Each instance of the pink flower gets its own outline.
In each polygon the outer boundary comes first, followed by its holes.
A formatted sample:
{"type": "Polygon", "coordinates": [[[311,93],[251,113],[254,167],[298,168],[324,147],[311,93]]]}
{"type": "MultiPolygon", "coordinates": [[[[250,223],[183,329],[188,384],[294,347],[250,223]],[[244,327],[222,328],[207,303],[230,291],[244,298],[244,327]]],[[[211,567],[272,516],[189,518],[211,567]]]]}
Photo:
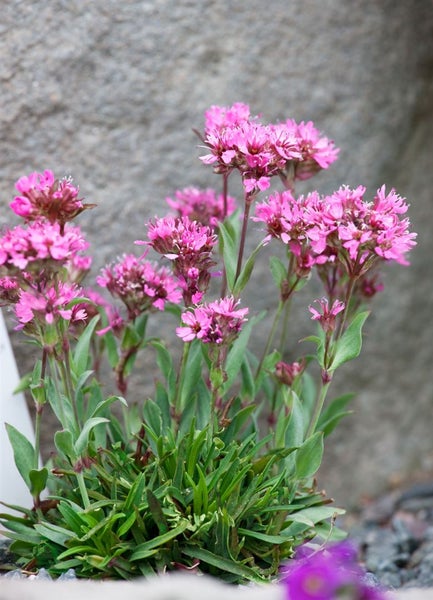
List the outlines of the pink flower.
{"type": "Polygon", "coordinates": [[[21,195],[15,197],[10,206],[15,213],[28,221],[44,218],[53,223],[58,222],[61,226],[74,218],[84,210],[93,206],[89,204],[83,204],[82,200],[78,198],[78,188],[73,185],[70,178],[56,180],[52,172],[47,170],[42,173],[33,172],[28,176],[21,177],[16,183],[16,188],[21,195]]]}
{"type": "Polygon", "coordinates": [[[327,299],[323,297],[314,301],[320,305],[319,311],[310,304],[309,309],[312,315],[311,319],[319,321],[322,328],[326,333],[331,332],[335,329],[336,316],[345,309],[345,303],[338,300],[334,301],[331,307],[329,307],[329,303],[327,299]]]}
{"type": "Polygon", "coordinates": [[[148,242],[139,241],[135,243],[150,245],[154,250],[167,258],[171,261],[174,274],[178,279],[183,291],[184,302],[188,306],[199,302],[208,287],[210,279],[210,268],[216,264],[212,257],[212,252],[217,242],[217,238],[210,227],[202,225],[196,221],[192,221],[186,216],[177,218],[167,217],[148,223],[148,242]]]}
{"type": "Polygon", "coordinates": [[[19,297],[19,293],[20,289],[17,280],[13,277],[7,277],[0,277],[0,306],[6,306],[4,305],[14,304],[18,301],[19,297]]]}
{"type": "Polygon", "coordinates": [[[269,188],[269,178],[280,174],[284,179],[289,175],[290,167],[294,168],[294,174],[296,179],[307,179],[319,170],[328,168],[337,158],[338,151],[333,142],[322,136],[311,122],[297,124],[292,118],[283,123],[264,125],[256,118],[251,117],[249,107],[241,103],[230,108],[214,106],[206,112],[205,134],[203,140],[210,152],[200,157],[205,164],[212,164],[216,173],[228,173],[237,168],[242,176],[246,192],[250,194],[269,188]]]}
{"type": "Polygon", "coordinates": [[[275,366],[275,377],[283,384],[291,387],[296,378],[304,372],[306,365],[305,360],[301,360],[303,361],[297,362],[288,363],[281,361],[277,362],[275,366]]]}
{"type": "Polygon", "coordinates": [[[175,199],[167,198],[166,200],[170,207],[177,211],[178,215],[182,217],[188,216],[190,220],[194,220],[204,225],[215,227],[227,217],[234,212],[236,205],[235,199],[231,196],[227,196],[227,206],[224,208],[224,199],[222,194],[217,194],[213,189],[209,188],[203,190],[193,187],[189,187],[175,192],[175,199]]]}
{"type": "Polygon", "coordinates": [[[372,586],[365,581],[365,571],[357,564],[356,550],[350,542],[343,541],[323,548],[310,548],[306,545],[302,546],[297,550],[295,559],[287,563],[282,569],[281,582],[285,587],[287,600],[334,600],[345,597],[355,600],[384,600],[385,596],[380,588],[372,586]]]}
{"type": "Polygon", "coordinates": [[[36,221],[25,227],[18,226],[7,231],[0,240],[0,264],[10,269],[32,269],[36,271],[49,267],[57,269],[71,260],[79,252],[87,248],[88,244],[83,237],[78,227],[67,227],[61,233],[61,226],[57,223],[49,223],[41,221],[36,221]]]}
{"type": "Polygon", "coordinates": [[[21,325],[18,327],[21,328],[33,321],[39,322],[41,324],[52,324],[59,319],[63,319],[69,321],[78,321],[86,319],[86,311],[82,308],[72,307],[70,302],[81,295],[81,289],[74,285],[66,283],[58,282],[57,285],[51,285],[42,291],[39,291],[34,289],[22,290],[19,295],[19,299],[15,307],[15,313],[21,325]]]}
{"type": "Polygon", "coordinates": [[[215,105],[211,106],[205,113],[205,132],[221,129],[228,126],[238,125],[249,120],[251,116],[250,113],[250,109],[248,105],[241,103],[236,103],[229,107],[223,107],[215,105]]]}
{"type": "Polygon", "coordinates": [[[102,287],[106,287],[112,295],[120,298],[127,308],[130,319],[134,319],[145,311],[153,309],[164,310],[166,302],[179,303],[182,296],[181,292],[176,282],[170,275],[167,268],[159,268],[154,264],[144,259],[144,257],[138,258],[132,255],[124,255],[120,261],[104,268],[96,282],[102,287]]]}
{"type": "Polygon", "coordinates": [[[298,124],[292,119],[287,119],[286,125],[291,133],[297,140],[297,149],[301,156],[296,163],[295,174],[295,178],[303,180],[310,178],[318,171],[322,169],[327,169],[338,157],[339,149],[335,147],[334,142],[322,136],[311,121],[306,123],[302,121],[298,124]]]}
{"type": "Polygon", "coordinates": [[[238,309],[239,302],[232,297],[227,297],[205,305],[200,305],[182,315],[182,321],[184,325],[177,328],[176,333],[183,341],[188,342],[194,339],[200,339],[205,343],[221,345],[227,345],[231,343],[239,333],[248,313],[248,308],[238,309]]]}

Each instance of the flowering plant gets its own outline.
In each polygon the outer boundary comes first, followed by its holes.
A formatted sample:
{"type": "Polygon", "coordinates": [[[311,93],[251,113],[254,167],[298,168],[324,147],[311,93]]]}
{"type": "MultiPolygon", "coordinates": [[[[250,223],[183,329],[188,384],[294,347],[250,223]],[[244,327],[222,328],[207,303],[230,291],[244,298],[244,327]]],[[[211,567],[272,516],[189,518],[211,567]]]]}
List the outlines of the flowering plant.
{"type": "Polygon", "coordinates": [[[336,368],[360,354],[366,302],[379,290],[378,269],[387,260],[407,264],[405,255],[416,242],[406,217],[407,203],[394,192],[381,187],[371,200],[365,199],[366,189],[342,187],[331,195],[295,195],[295,184],[332,165],[339,153],[333,142],[322,136],[311,122],[264,124],[244,104],[209,108],[201,141],[207,152],[200,159],[222,177],[222,193],[186,187],[167,200],[174,214],[149,221],[141,253],[127,253],[103,269],[97,279],[101,293],[82,285],[91,263],[82,231],[70,222],[93,205],[85,204],[71,179],[57,180],[50,170],[20,178],[11,208],[25,223],[5,231],[0,239],[0,294],[3,305],[11,306],[19,328],[39,348],[40,358],[19,387],[31,395],[35,411],[35,445],[9,424],[7,428],[17,467],[34,501],[32,510],[9,505],[23,516],[2,513],[3,533],[13,540],[12,550],[26,571],[46,567],[55,575],[74,567],[78,576],[130,578],[178,568],[197,569],[233,582],[270,580],[298,545],[312,538],[327,540],[342,536],[333,519],[341,512],[317,489],[314,476],[322,462],[323,440],[346,414],[351,395],[327,399],[336,368]],[[269,266],[279,301],[267,340],[256,356],[248,340],[263,314],[255,314],[240,300],[254,281],[255,266],[266,244],[279,244],[285,258],[271,257],[269,266]],[[291,299],[316,273],[324,294],[308,308],[318,332],[303,339],[308,350],[294,362],[287,362],[286,330],[291,299]],[[154,393],[129,399],[128,382],[138,354],[145,352],[155,371],[154,393]],[[48,403],[57,419],[52,458],[40,466],[40,424],[48,403]],[[181,353],[168,341],[148,334],[148,321],[168,312],[181,353]],[[104,356],[113,370],[117,394],[105,396],[101,367],[104,356]],[[238,172],[245,192],[241,205],[228,194],[229,177],[238,172]],[[246,241],[251,223],[264,231],[261,242],[248,254],[246,241]],[[273,180],[282,182],[283,189],[261,198],[273,180]],[[117,305],[101,295],[105,288],[117,305]],[[162,265],[149,255],[159,255],[162,265]]]}

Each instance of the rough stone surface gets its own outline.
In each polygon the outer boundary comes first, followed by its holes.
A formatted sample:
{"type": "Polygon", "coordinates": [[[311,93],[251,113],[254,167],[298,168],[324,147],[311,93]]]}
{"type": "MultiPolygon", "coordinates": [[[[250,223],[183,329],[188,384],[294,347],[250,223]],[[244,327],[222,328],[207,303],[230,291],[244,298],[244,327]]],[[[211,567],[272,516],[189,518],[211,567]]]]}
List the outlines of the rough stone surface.
{"type": "MultiPolygon", "coordinates": [[[[351,185],[365,184],[371,193],[382,183],[393,185],[410,200],[413,228],[419,231],[419,247],[413,252],[411,268],[387,269],[385,292],[374,301],[374,312],[367,325],[364,357],[344,369],[336,387],[357,392],[356,413],[331,440],[320,480],[339,503],[356,503],[362,495],[378,493],[391,477],[405,477],[412,469],[432,469],[431,406],[433,391],[431,376],[431,286],[432,134],[433,12],[430,0],[364,0],[355,4],[339,0],[283,0],[238,2],[145,0],[115,1],[15,0],[3,4],[0,28],[0,71],[1,93],[0,113],[1,157],[0,163],[1,225],[9,222],[7,205],[13,194],[13,182],[24,173],[51,167],[57,175],[71,174],[87,200],[100,206],[79,219],[94,248],[96,269],[120,253],[132,249],[133,241],[143,236],[143,222],[163,210],[163,199],[185,185],[217,185],[211,172],[200,164],[192,127],[202,128],[203,111],[210,105],[244,101],[271,122],[291,116],[298,120],[311,120],[342,149],[337,165],[311,182],[326,193],[344,183],[351,185]]],[[[275,306],[274,293],[262,293],[270,277],[262,270],[256,298],[251,291],[247,299],[256,309],[275,306]]],[[[295,341],[306,333],[307,317],[291,333],[295,341]]],[[[13,336],[20,362],[24,366],[24,353],[13,336]]]]}

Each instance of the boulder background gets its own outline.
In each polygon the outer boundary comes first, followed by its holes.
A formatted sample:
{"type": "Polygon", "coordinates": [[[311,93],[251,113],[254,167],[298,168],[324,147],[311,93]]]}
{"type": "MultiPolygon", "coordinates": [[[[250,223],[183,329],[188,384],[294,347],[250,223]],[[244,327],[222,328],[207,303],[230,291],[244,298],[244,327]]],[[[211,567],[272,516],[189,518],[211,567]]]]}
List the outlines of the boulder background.
{"type": "MultiPolygon", "coordinates": [[[[88,202],[97,202],[98,208],[83,214],[78,222],[87,233],[95,257],[94,272],[122,252],[134,251],[133,241],[144,237],[144,221],[165,211],[164,198],[187,185],[216,186],[219,181],[197,158],[200,154],[192,127],[202,129],[204,111],[212,104],[250,103],[252,113],[261,113],[267,122],[286,119],[311,120],[342,149],[337,163],[299,189],[299,193],[314,187],[328,193],[342,184],[367,186],[370,195],[383,183],[393,187],[411,203],[410,217],[419,237],[408,268],[389,265],[384,276],[385,290],[373,300],[373,313],[367,323],[363,356],[337,374],[336,390],[358,392],[352,408],[357,412],[330,439],[319,481],[340,504],[353,505],[395,482],[412,478],[415,470],[433,477],[432,283],[433,93],[433,3],[429,0],[362,0],[356,3],[343,0],[281,0],[237,2],[204,0],[148,1],[17,0],[3,3],[0,30],[0,199],[0,226],[10,223],[9,203],[14,194],[14,182],[23,174],[50,168],[59,176],[70,173],[88,202]]],[[[276,302],[265,266],[257,275],[261,283],[246,300],[256,308],[271,308],[276,302]]],[[[12,339],[22,372],[29,356],[12,331],[12,339]]],[[[295,344],[310,324],[306,314],[291,333],[295,344]]],[[[299,307],[309,299],[307,291],[299,307]]]]}

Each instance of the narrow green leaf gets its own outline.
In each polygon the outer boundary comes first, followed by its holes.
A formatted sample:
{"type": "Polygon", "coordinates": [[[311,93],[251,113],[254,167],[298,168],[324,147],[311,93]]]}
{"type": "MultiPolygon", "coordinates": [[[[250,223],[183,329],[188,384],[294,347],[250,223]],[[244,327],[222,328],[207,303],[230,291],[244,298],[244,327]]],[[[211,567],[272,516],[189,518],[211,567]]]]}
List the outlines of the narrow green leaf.
{"type": "Polygon", "coordinates": [[[148,556],[148,552],[166,544],[168,542],[180,535],[189,527],[189,520],[183,519],[177,526],[163,534],[156,537],[148,541],[143,544],[139,544],[131,556],[131,561],[139,560],[148,556]]]}
{"type": "Polygon", "coordinates": [[[94,427],[102,423],[109,423],[109,419],[100,417],[96,417],[90,419],[86,421],[79,436],[74,445],[74,449],[77,455],[81,455],[84,451],[88,444],[89,437],[90,433],[94,427]]]}
{"type": "Polygon", "coordinates": [[[320,466],[322,459],[324,447],[323,442],[323,432],[318,431],[305,441],[295,454],[295,462],[296,476],[300,479],[308,478],[315,474],[320,466]]]}
{"type": "Polygon", "coordinates": [[[50,523],[46,522],[42,524],[35,524],[34,529],[41,535],[47,539],[52,541],[62,546],[66,546],[69,540],[76,539],[76,537],[73,532],[64,528],[50,523]]]}
{"type": "Polygon", "coordinates": [[[365,322],[370,313],[369,311],[365,311],[356,315],[336,345],[336,350],[331,364],[328,370],[333,371],[344,363],[357,357],[360,353],[362,345],[362,329],[365,322]]]}
{"type": "Polygon", "coordinates": [[[227,558],[220,557],[206,549],[196,546],[186,546],[182,549],[182,553],[191,558],[198,559],[203,562],[227,572],[229,572],[255,582],[263,582],[263,579],[259,576],[255,570],[243,564],[227,558]]]}
{"type": "Polygon", "coordinates": [[[239,297],[249,280],[253,271],[257,255],[264,245],[261,241],[260,243],[253,251],[247,259],[235,283],[233,290],[233,294],[235,297],[239,297]]]}
{"type": "Polygon", "coordinates": [[[57,450],[73,463],[77,460],[78,456],[74,448],[73,438],[72,433],[68,430],[62,430],[55,433],[54,440],[57,450]]]}
{"type": "Polygon", "coordinates": [[[279,545],[283,543],[286,543],[291,540],[289,536],[285,535],[274,535],[264,534],[256,531],[248,530],[243,528],[239,528],[238,531],[239,535],[243,535],[271,544],[279,545]]]}
{"type": "Polygon", "coordinates": [[[227,379],[223,387],[223,393],[227,393],[233,384],[241,368],[245,355],[250,336],[253,329],[265,316],[265,312],[262,313],[250,319],[243,328],[240,334],[233,344],[228,354],[225,366],[225,368],[227,379]]]}
{"type": "Polygon", "coordinates": [[[96,315],[89,323],[83,332],[81,333],[73,354],[73,359],[74,371],[77,376],[80,376],[87,368],[89,362],[90,352],[90,342],[99,319],[99,315],[96,315]]]}
{"type": "Polygon", "coordinates": [[[276,256],[272,256],[269,261],[269,265],[272,277],[273,277],[276,286],[279,290],[282,283],[287,277],[287,266],[283,263],[281,259],[276,256]]]}
{"type": "Polygon", "coordinates": [[[27,438],[13,426],[6,423],[5,425],[7,432],[13,451],[15,464],[21,476],[30,490],[32,486],[30,478],[30,472],[33,468],[35,463],[35,451],[33,446],[27,438]]]}
{"type": "Polygon", "coordinates": [[[230,221],[226,220],[225,222],[219,224],[219,244],[225,268],[225,272],[229,291],[232,293],[235,281],[235,277],[237,265],[237,253],[236,232],[230,221]]]}
{"type": "Polygon", "coordinates": [[[332,400],[322,413],[318,422],[316,429],[324,432],[325,437],[329,435],[343,417],[352,413],[354,411],[346,410],[345,409],[348,403],[353,399],[354,395],[353,393],[349,393],[332,400]]]}

